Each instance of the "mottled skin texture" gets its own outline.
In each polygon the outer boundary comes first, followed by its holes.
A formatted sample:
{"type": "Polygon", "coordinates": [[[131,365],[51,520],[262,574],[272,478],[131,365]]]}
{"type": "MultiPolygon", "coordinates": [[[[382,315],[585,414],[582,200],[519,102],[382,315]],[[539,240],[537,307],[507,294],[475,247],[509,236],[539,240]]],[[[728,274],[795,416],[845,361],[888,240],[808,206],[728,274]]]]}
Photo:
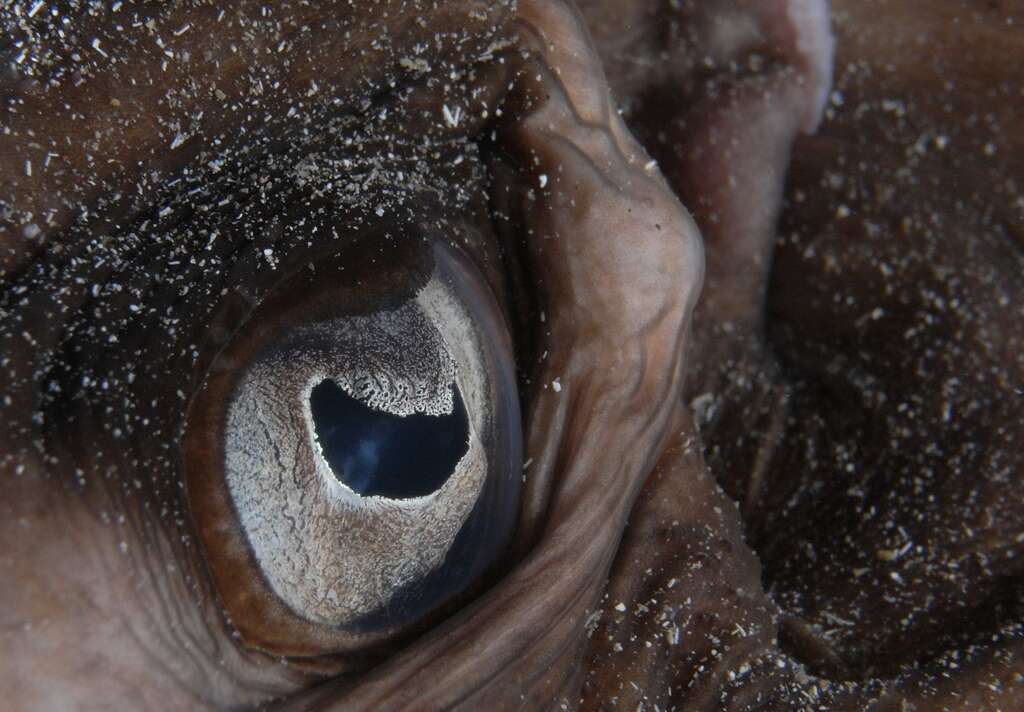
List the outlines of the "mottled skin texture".
{"type": "Polygon", "coordinates": [[[0,174],[2,272],[0,466],[6,489],[0,507],[1,687],[15,708],[54,707],[370,709],[1016,709],[1024,699],[1021,563],[1024,509],[1019,483],[1024,438],[1023,77],[1024,3],[832,1],[838,60],[824,125],[811,137],[830,80],[816,2],[616,2],[612,0],[417,3],[281,4],[271,22],[257,4],[121,9],[122,16],[81,17],[67,49],[49,35],[57,62],[4,74],[0,174]],[[180,426],[206,369],[250,311],[291,270],[347,249],[373,255],[364,237],[432,231],[460,245],[505,303],[520,370],[528,474],[516,542],[483,586],[399,640],[340,655],[333,635],[254,604],[224,611],[209,571],[225,563],[197,547],[190,494],[181,487],[180,426]],[[47,90],[45,77],[62,63],[88,71],[47,90]],[[290,171],[315,153],[305,183],[290,171]],[[444,121],[442,107],[463,107],[459,122],[444,121]]]}

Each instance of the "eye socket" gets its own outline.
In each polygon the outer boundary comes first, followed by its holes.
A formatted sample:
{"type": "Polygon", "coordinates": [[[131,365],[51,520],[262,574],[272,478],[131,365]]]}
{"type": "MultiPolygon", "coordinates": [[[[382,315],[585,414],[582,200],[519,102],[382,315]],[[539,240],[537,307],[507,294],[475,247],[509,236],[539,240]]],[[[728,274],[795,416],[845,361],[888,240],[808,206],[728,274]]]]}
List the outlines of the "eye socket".
{"type": "Polygon", "coordinates": [[[285,278],[253,312],[214,361],[190,409],[183,442],[189,496],[212,577],[230,618],[246,642],[272,653],[297,656],[362,651],[430,623],[473,591],[507,546],[517,517],[521,463],[520,421],[511,345],[500,309],[471,261],[442,239],[402,240],[396,248],[373,234],[342,252],[285,278]]]}

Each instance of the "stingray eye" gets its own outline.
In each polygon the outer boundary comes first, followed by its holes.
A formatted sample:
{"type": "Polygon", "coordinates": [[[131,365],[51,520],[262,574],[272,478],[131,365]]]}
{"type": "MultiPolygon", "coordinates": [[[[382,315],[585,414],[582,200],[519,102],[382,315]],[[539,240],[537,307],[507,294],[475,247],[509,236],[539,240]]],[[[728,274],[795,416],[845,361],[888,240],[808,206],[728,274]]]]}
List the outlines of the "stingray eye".
{"type": "Polygon", "coordinates": [[[214,579],[229,615],[244,638],[276,653],[309,653],[311,648],[343,652],[393,638],[457,599],[481,579],[506,546],[517,514],[521,450],[518,406],[510,344],[501,313],[472,264],[456,249],[439,242],[413,241],[413,247],[386,248],[371,240],[302,270],[283,281],[249,315],[212,366],[190,413],[184,446],[189,493],[214,579]]]}

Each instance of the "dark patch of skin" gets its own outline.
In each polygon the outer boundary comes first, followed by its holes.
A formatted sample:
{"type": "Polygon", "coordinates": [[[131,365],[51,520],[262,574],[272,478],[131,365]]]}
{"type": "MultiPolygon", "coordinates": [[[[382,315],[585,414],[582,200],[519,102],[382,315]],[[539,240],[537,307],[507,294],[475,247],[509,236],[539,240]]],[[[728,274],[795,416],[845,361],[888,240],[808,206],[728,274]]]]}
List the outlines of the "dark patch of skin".
{"type": "Polygon", "coordinates": [[[4,688],[15,706],[238,707],[277,700],[294,709],[345,708],[1009,709],[1021,703],[1020,565],[1023,529],[1019,491],[1024,277],[1020,76],[1021,36],[1024,6],[833,2],[838,51],[835,87],[822,131],[810,138],[818,92],[828,81],[807,49],[823,38],[782,20],[787,2],[623,2],[523,0],[517,4],[397,2],[342,3],[257,5],[128,5],[115,14],[81,14],[61,39],[45,16],[7,20],[46,52],[5,76],[0,176],[4,292],[0,326],[4,395],[0,436],[4,688]],[[528,473],[516,548],[479,598],[401,640],[338,656],[319,638],[271,623],[269,639],[246,640],[216,597],[204,552],[197,547],[177,449],[186,406],[208,366],[253,308],[289,273],[380,231],[399,241],[420,230],[451,235],[507,304],[521,370],[528,473]]]}

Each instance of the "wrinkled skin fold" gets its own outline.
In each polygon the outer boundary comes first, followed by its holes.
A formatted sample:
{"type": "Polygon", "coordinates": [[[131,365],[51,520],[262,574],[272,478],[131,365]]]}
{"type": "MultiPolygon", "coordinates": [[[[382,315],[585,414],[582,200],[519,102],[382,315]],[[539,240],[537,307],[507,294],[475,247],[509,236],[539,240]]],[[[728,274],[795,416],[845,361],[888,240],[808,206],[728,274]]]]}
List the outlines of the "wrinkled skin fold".
{"type": "Polygon", "coordinates": [[[3,78],[5,136],[0,136],[3,408],[0,413],[3,664],[0,677],[16,708],[75,707],[358,709],[999,710],[1024,704],[1024,497],[1019,486],[1024,438],[1024,162],[1021,63],[999,59],[1024,56],[1024,5],[817,0],[394,2],[280,7],[272,21],[257,5],[231,4],[229,23],[205,6],[136,9],[138,33],[104,34],[118,18],[83,13],[76,38],[48,36],[24,7],[15,23],[40,50],[37,75],[13,68],[3,78]],[[519,369],[527,468],[515,542],[486,581],[402,638],[353,650],[351,642],[264,605],[254,626],[241,606],[226,611],[210,570],[225,563],[197,546],[191,494],[181,483],[181,431],[192,395],[231,335],[288,270],[403,230],[437,233],[465,252],[502,303],[519,369]],[[124,63],[71,62],[62,42],[124,63]]]}

